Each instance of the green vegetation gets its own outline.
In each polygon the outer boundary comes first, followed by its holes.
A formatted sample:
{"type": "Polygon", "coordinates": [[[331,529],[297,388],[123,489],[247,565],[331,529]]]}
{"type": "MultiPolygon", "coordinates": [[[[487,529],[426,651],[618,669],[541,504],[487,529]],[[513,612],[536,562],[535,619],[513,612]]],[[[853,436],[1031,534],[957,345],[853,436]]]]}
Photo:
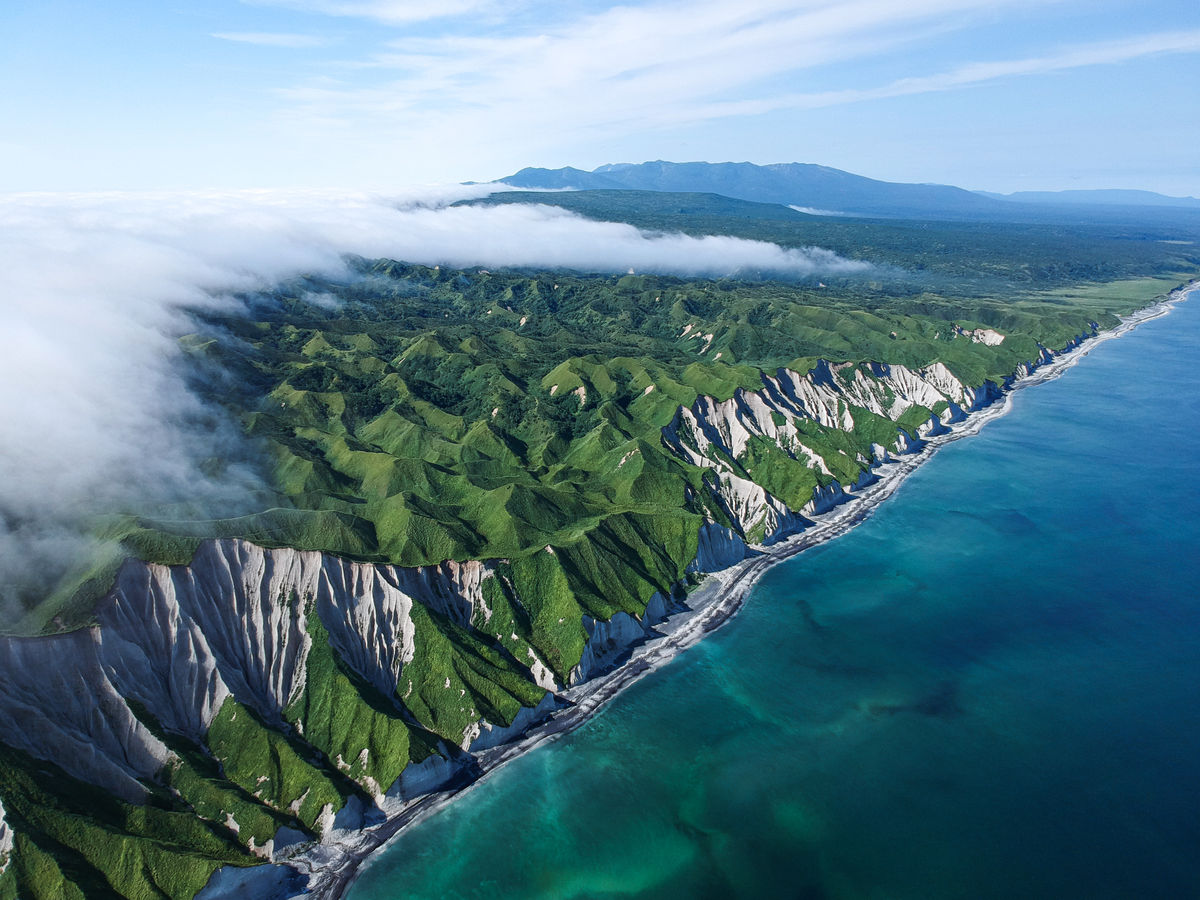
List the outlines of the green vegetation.
{"type": "Polygon", "coordinates": [[[879,297],[830,295],[818,288],[775,283],[699,282],[645,275],[631,288],[616,278],[451,272],[393,263],[363,265],[366,280],[348,285],[309,283],[295,289],[341,293],[347,304],[335,314],[283,294],[254,321],[236,318],[208,322],[234,339],[198,344],[201,362],[235,372],[244,394],[220,396],[267,451],[278,496],[273,508],[244,519],[196,523],[145,516],[123,522],[125,540],[144,557],[178,563],[202,537],[238,535],[269,545],[332,550],[356,558],[416,565],[451,558],[508,558],[577,540],[606,518],[624,513],[704,512],[682,502],[689,473],[661,451],[658,431],[702,393],[726,399],[739,387],[753,389],[779,365],[805,369],[816,359],[899,362],[917,369],[939,359],[970,384],[1000,378],[1038,353],[1038,342],[1059,347],[1097,321],[1112,325],[1111,313],[1074,304],[977,301],[965,309],[926,295],[893,302],[879,297]],[[1010,336],[1000,348],[990,348],[955,335],[954,324],[994,327],[1010,336]],[[919,312],[894,312],[892,306],[919,307],[919,312]]]}
{"type": "MultiPolygon", "coordinates": [[[[1056,348],[1162,293],[1162,279],[1144,279],[1071,297],[1065,291],[963,300],[923,291],[915,295],[862,285],[840,289],[775,282],[447,270],[384,261],[359,263],[359,277],[343,284],[307,279],[254,302],[252,316],[208,318],[203,332],[184,341],[199,368],[232,373],[241,393],[214,393],[265,451],[276,496],[259,515],[216,522],[177,522],[166,516],[129,518],[112,527],[143,558],[181,563],[204,537],[237,535],[265,545],[321,549],[357,559],[415,565],[474,558],[521,560],[553,546],[561,557],[593,551],[602,535],[630,516],[656,523],[615,552],[618,559],[654,557],[668,532],[692,532],[703,515],[718,517],[699,490],[702,475],[664,448],[659,431],[703,393],[724,400],[782,366],[805,371],[819,359],[902,364],[917,370],[939,360],[968,385],[999,381],[1046,346],[1056,348]],[[1007,339],[996,348],[972,341],[960,332],[981,327],[999,330],[1007,339]],[[304,303],[306,292],[333,294],[343,303],[333,310],[304,303]]],[[[857,476],[856,454],[895,438],[895,424],[858,416],[853,448],[835,436],[811,434],[812,446],[843,482],[857,476]]],[[[564,574],[581,610],[613,609],[613,586],[605,580],[590,584],[582,567],[564,574]]],[[[631,610],[682,575],[675,565],[650,567],[631,610]]],[[[755,464],[764,481],[782,490],[771,465],[755,464]]],[[[809,476],[799,476],[787,494],[798,499],[809,476]]],[[[551,656],[563,648],[549,643],[536,649],[551,656]]]]}
{"type": "Polygon", "coordinates": [[[495,724],[510,725],[522,706],[534,706],[546,693],[530,681],[528,673],[497,641],[493,643],[474,629],[464,628],[422,606],[414,605],[412,614],[417,633],[416,657],[402,672],[399,691],[417,719],[436,733],[461,739],[471,724],[483,717],[495,724]]]}
{"type": "MultiPolygon", "coordinates": [[[[374,786],[377,792],[387,790],[410,762],[419,762],[435,752],[429,734],[402,719],[395,704],[348,669],[330,646],[327,633],[316,615],[307,618],[312,644],[306,664],[306,682],[300,695],[285,711],[285,718],[297,728],[308,745],[321,751],[325,760],[333,760],[337,769],[359,784],[374,786]]],[[[341,803],[338,797],[333,808],[340,808],[341,803]]]]}
{"type": "Polygon", "coordinates": [[[16,840],[8,868],[0,878],[0,897],[64,897],[189,898],[204,885],[218,865],[257,865],[254,849],[265,847],[284,826],[303,836],[316,837],[352,794],[369,804],[367,788],[386,790],[410,761],[419,761],[435,751],[437,738],[405,720],[399,707],[344,671],[314,616],[310,621],[313,642],[304,690],[287,711],[293,732],[263,722],[246,707],[229,698],[221,708],[201,746],[165,730],[133,699],[126,702],[174,756],[151,784],[146,804],[132,805],[95,786],[82,783],[56,767],[0,744],[0,799],[16,840]]]}
{"type": "Polygon", "coordinates": [[[107,897],[146,900],[161,898],[189,898],[204,885],[217,866],[227,863],[247,865],[255,861],[227,829],[200,818],[165,792],[153,795],[147,804],[136,806],[120,802],[100,788],[77,781],[53,765],[0,745],[0,786],[7,822],[17,835],[9,867],[0,878],[0,897],[38,898],[107,897]]]}
{"type": "Polygon", "coordinates": [[[329,775],[312,766],[304,757],[302,747],[293,746],[284,734],[267,727],[245,706],[231,699],[225,702],[211,726],[206,739],[209,749],[229,781],[273,809],[291,811],[310,833],[318,831],[317,820],[326,806],[337,812],[344,804],[340,791],[329,775]]]}

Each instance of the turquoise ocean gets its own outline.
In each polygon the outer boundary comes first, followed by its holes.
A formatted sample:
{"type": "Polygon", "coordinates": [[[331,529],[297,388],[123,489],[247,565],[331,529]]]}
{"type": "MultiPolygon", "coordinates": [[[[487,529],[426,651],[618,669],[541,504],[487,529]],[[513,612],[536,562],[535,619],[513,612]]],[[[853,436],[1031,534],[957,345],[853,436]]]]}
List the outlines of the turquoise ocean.
{"type": "Polygon", "coordinates": [[[404,833],[368,863],[348,898],[758,898],[916,900],[943,898],[1200,898],[1200,293],[1172,313],[1100,346],[1059,379],[1016,394],[1014,410],[976,436],[945,446],[863,525],[770,571],[731,623],[624,693],[577,732],[514,761],[446,808],[404,833]]]}

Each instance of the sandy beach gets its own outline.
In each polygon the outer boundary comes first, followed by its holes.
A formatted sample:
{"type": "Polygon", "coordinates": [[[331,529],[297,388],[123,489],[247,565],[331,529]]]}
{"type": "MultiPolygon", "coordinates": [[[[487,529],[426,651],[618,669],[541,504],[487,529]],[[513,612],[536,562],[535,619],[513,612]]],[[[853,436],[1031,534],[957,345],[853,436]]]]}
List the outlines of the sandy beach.
{"type": "Polygon", "coordinates": [[[731,619],[744,604],[756,581],[770,568],[814,546],[840,536],[870,516],[876,508],[899,489],[909,475],[946,444],[978,433],[985,425],[1010,411],[1015,391],[1056,378],[1105,341],[1117,338],[1143,323],[1166,314],[1189,293],[1200,288],[1198,281],[1172,292],[1163,301],[1123,318],[1121,324],[1090,339],[1012,383],[999,400],[950,426],[950,432],[928,437],[916,452],[895,457],[874,469],[878,479],[852,494],[850,500],[824,514],[813,517],[811,527],[771,546],[753,548],[752,554],[739,563],[709,575],[687,598],[687,608],[675,613],[655,628],[656,636],[633,648],[627,660],[611,671],[558,694],[562,707],[519,739],[477,754],[478,767],[445,789],[416,798],[397,810],[386,822],[361,831],[339,834],[285,862],[309,876],[308,895],[331,900],[344,896],[368,858],[408,826],[427,817],[485,780],[509,761],[580,727],[601,707],[634,682],[661,667],[731,619]]]}

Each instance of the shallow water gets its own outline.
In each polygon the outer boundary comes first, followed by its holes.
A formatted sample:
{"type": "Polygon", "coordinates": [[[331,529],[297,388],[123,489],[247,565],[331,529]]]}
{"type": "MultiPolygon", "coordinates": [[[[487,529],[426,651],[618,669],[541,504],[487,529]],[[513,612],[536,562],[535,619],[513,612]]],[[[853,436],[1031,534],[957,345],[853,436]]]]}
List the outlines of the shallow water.
{"type": "Polygon", "coordinates": [[[1200,896],[1200,462],[1200,293],[1169,315],[1101,346],[1057,381],[1018,393],[1014,411],[975,437],[944,447],[862,526],[769,572],[735,620],[659,672],[633,686],[578,732],[515,761],[450,806],[404,834],[368,864],[348,898],[790,897],[795,898],[1170,898],[1200,896]]]}

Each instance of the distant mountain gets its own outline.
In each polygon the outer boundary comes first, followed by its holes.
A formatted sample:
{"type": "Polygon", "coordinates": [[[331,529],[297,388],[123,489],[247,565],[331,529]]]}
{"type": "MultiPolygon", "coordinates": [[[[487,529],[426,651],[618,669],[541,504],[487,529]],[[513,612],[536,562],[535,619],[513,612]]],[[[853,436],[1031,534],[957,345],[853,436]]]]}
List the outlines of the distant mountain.
{"type": "Polygon", "coordinates": [[[616,180],[610,179],[598,174],[571,167],[557,169],[531,168],[526,167],[512,176],[499,180],[516,187],[547,189],[628,189],[628,186],[616,180]]]}
{"type": "Polygon", "coordinates": [[[1060,205],[1149,206],[1200,209],[1200,199],[1189,197],[1175,197],[1142,190],[1102,189],[1098,190],[1028,191],[1003,194],[988,192],[978,192],[981,196],[1011,202],[1060,205]]]}
{"type": "Polygon", "coordinates": [[[526,168],[500,181],[518,188],[643,191],[717,195],[751,202],[781,204],[811,215],[846,215],[867,218],[1060,224],[1100,223],[1138,228],[1200,227],[1200,200],[1188,197],[1180,198],[1136,190],[1081,190],[1003,194],[969,191],[949,185],[894,183],[868,178],[826,166],[796,163],[761,165],[749,163],[657,162],[611,164],[589,171],[568,167],[558,169],[526,168]]]}
{"type": "Polygon", "coordinates": [[[893,183],[871,179],[826,166],[798,163],[759,165],[748,163],[677,163],[659,161],[636,164],[609,164],[589,172],[571,168],[553,169],[526,168],[501,181],[516,187],[529,188],[621,189],[692,193],[712,193],[743,200],[791,205],[808,209],[870,217],[978,219],[1006,214],[1009,202],[947,185],[893,183]]]}

